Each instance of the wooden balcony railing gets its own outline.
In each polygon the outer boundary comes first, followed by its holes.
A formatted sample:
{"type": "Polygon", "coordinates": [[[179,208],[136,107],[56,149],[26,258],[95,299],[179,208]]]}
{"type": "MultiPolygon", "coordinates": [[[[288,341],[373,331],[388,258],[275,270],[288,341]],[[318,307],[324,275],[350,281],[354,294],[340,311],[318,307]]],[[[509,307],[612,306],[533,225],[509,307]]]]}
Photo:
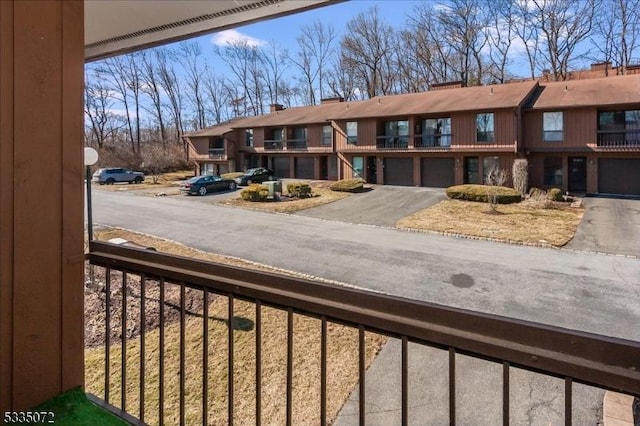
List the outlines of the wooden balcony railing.
{"type": "Polygon", "coordinates": [[[283,141],[281,140],[265,140],[264,143],[264,149],[267,150],[282,150],[283,148],[283,141]]]}
{"type": "Polygon", "coordinates": [[[226,156],[224,148],[210,148],[208,151],[209,158],[212,159],[222,159],[226,156]]]}
{"type": "Polygon", "coordinates": [[[379,149],[408,149],[409,145],[409,136],[377,136],[376,139],[376,147],[379,149]]]}
{"type": "Polygon", "coordinates": [[[622,132],[618,131],[598,131],[597,138],[597,148],[603,149],[622,150],[636,150],[640,149],[640,130],[635,130],[631,131],[622,132]]]}
{"type": "Polygon", "coordinates": [[[287,150],[303,150],[307,149],[307,139],[287,139],[286,144],[286,146],[287,150]]]}
{"type": "Polygon", "coordinates": [[[451,134],[433,134],[429,135],[414,135],[414,147],[419,149],[422,148],[434,148],[447,149],[451,148],[451,134]]]}
{"type": "MultiPolygon", "coordinates": [[[[440,349],[448,365],[442,372],[448,376],[448,397],[444,398],[452,425],[463,396],[456,386],[467,386],[463,370],[455,369],[461,354],[494,363],[502,380],[491,386],[501,386],[503,423],[508,425],[512,408],[509,374],[514,370],[527,370],[561,379],[564,390],[564,423],[570,425],[573,414],[573,383],[580,383],[640,396],[640,343],[374,293],[352,288],[289,277],[94,241],[90,245],[89,262],[104,278],[103,296],[105,309],[104,352],[104,389],[97,396],[144,421],[156,424],[232,424],[242,408],[250,410],[258,425],[263,416],[263,409],[274,388],[269,374],[282,375],[282,400],[277,403],[286,411],[284,424],[292,425],[294,400],[299,401],[299,388],[293,386],[296,366],[293,359],[295,334],[294,319],[311,317],[317,320],[317,353],[305,352],[306,356],[317,356],[319,360],[319,393],[317,410],[320,425],[336,414],[327,412],[328,386],[327,329],[339,323],[354,328],[357,337],[359,423],[365,425],[368,389],[365,380],[365,333],[373,332],[400,339],[399,373],[401,380],[399,408],[403,424],[409,424],[409,402],[408,344],[440,349]],[[282,365],[263,370],[266,360],[264,352],[263,313],[274,309],[281,313],[287,352],[282,365]],[[238,387],[233,375],[248,368],[255,369],[253,382],[241,384],[253,392],[255,405],[238,404],[235,398],[238,387]],[[253,356],[236,359],[236,345],[250,346],[253,356]],[[167,340],[167,314],[173,313],[173,325],[180,331],[167,340]],[[223,317],[212,315],[210,303],[221,299],[223,317]],[[213,380],[208,379],[213,363],[227,372],[213,380]],[[212,321],[224,335],[213,340],[209,333],[212,321]],[[199,357],[198,363],[186,365],[186,352],[199,357]],[[157,344],[157,352],[145,351],[147,339],[157,344]],[[176,406],[175,412],[166,411],[165,406],[170,399],[176,406]],[[248,304],[243,313],[252,319],[238,317],[237,309],[248,304]],[[255,336],[237,334],[248,327],[255,336]],[[178,360],[169,365],[168,354],[178,360]],[[150,320],[151,312],[159,318],[156,322],[150,320]],[[152,398],[147,395],[154,390],[158,393],[152,398]],[[135,405],[129,402],[132,396],[136,397],[135,405]],[[214,401],[213,393],[223,396],[214,401]]],[[[397,407],[377,407],[384,410],[397,407]]]]}

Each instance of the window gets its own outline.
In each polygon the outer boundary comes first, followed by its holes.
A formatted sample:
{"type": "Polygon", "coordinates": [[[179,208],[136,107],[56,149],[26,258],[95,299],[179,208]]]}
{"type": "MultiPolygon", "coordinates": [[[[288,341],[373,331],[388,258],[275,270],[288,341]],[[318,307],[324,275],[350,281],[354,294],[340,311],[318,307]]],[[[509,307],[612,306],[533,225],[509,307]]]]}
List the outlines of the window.
{"type": "Polygon", "coordinates": [[[350,144],[357,144],[357,122],[347,122],[346,125],[347,139],[347,143],[350,144]]]}
{"type": "Polygon", "coordinates": [[[352,162],[353,172],[352,177],[355,178],[359,178],[357,177],[363,178],[364,176],[364,158],[359,156],[357,157],[353,157],[352,162]]]}
{"type": "Polygon", "coordinates": [[[323,146],[331,146],[333,141],[333,129],[331,125],[324,125],[322,129],[322,142],[321,142],[323,146]]]}
{"type": "Polygon", "coordinates": [[[483,160],[483,179],[482,183],[487,183],[487,177],[489,173],[493,169],[500,169],[500,164],[499,157],[495,156],[491,157],[484,157],[483,160]]]}
{"type": "Polygon", "coordinates": [[[476,120],[477,142],[494,142],[494,113],[482,113],[477,115],[476,120]]]}
{"type": "Polygon", "coordinates": [[[253,145],[253,129],[247,129],[245,130],[245,134],[246,146],[248,147],[252,147],[253,145]]]}
{"type": "Polygon", "coordinates": [[[273,128],[271,132],[272,137],[271,139],[275,141],[282,141],[284,138],[284,129],[282,128],[273,128]]]}
{"type": "Polygon", "coordinates": [[[306,141],[307,137],[307,128],[305,127],[295,127],[293,130],[293,139],[296,140],[302,141],[306,141]]]}
{"type": "Polygon", "coordinates": [[[451,118],[438,118],[434,119],[425,119],[422,123],[422,147],[449,147],[451,144],[451,118]]]}
{"type": "Polygon", "coordinates": [[[563,183],[563,164],[562,157],[544,157],[544,174],[543,183],[545,186],[562,187],[563,183]]]}
{"type": "Polygon", "coordinates": [[[543,112],[543,140],[546,142],[563,141],[563,112],[543,112]]]}
{"type": "Polygon", "coordinates": [[[377,136],[378,148],[407,148],[408,144],[409,128],[409,122],[405,119],[400,121],[388,121],[384,123],[384,136],[377,136]]]}
{"type": "Polygon", "coordinates": [[[631,145],[636,146],[640,145],[640,110],[622,110],[618,111],[613,111],[599,112],[598,117],[598,146],[627,146],[631,145]]]}
{"type": "Polygon", "coordinates": [[[480,184],[479,177],[479,171],[478,173],[479,165],[479,161],[478,157],[464,157],[464,184],[480,184]]]}

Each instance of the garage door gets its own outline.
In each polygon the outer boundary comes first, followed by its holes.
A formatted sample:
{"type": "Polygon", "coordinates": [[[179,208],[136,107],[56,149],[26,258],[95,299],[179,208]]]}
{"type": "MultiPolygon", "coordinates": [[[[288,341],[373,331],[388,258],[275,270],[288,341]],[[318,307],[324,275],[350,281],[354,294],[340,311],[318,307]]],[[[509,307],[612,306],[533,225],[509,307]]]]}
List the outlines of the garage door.
{"type": "Polygon", "coordinates": [[[413,186],[413,158],[385,158],[383,163],[384,165],[384,184],[392,185],[413,186]]]}
{"type": "Polygon", "coordinates": [[[289,178],[290,176],[289,157],[273,157],[272,162],[272,167],[274,171],[275,177],[280,178],[289,178]]]}
{"type": "Polygon", "coordinates": [[[314,157],[296,157],[295,160],[295,178],[306,179],[314,179],[314,157]]]}
{"type": "Polygon", "coordinates": [[[633,195],[640,196],[640,159],[622,158],[600,158],[598,165],[598,189],[599,193],[606,194],[633,195]]]}
{"type": "Polygon", "coordinates": [[[455,158],[423,158],[421,161],[421,186],[430,187],[446,188],[455,184],[455,158]]]}

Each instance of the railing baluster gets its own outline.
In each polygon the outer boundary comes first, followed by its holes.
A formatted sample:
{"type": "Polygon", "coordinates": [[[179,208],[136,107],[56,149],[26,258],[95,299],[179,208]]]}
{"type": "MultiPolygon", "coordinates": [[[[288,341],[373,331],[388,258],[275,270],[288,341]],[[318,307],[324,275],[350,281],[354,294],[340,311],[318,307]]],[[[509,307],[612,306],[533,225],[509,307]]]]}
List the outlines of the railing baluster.
{"type": "Polygon", "coordinates": [[[365,330],[363,325],[359,325],[358,329],[359,333],[359,392],[359,422],[360,426],[365,426],[365,357],[365,330]]]}
{"type": "Polygon", "coordinates": [[[203,293],[203,344],[202,377],[202,422],[203,426],[208,426],[208,353],[209,349],[208,338],[209,318],[208,305],[208,290],[204,288],[203,293]]]}
{"type": "Polygon", "coordinates": [[[293,311],[290,307],[287,311],[287,366],[286,389],[286,422],[287,426],[292,426],[292,393],[293,371],[293,311]]]}
{"type": "Polygon", "coordinates": [[[145,289],[146,283],[146,278],[145,274],[141,274],[140,277],[140,353],[139,400],[139,420],[144,423],[145,399],[145,325],[146,321],[145,302],[146,293],[145,289]]]}
{"type": "Polygon", "coordinates": [[[234,417],[234,373],[233,369],[234,365],[234,295],[231,293],[228,294],[228,415],[227,424],[231,426],[233,425],[234,417]]]}
{"type": "Polygon", "coordinates": [[[450,347],[449,350],[449,411],[450,425],[455,426],[456,420],[456,406],[456,399],[455,394],[456,390],[455,381],[456,381],[455,374],[455,358],[456,352],[454,348],[450,347]]]}
{"type": "Polygon", "coordinates": [[[160,278],[159,283],[159,314],[160,318],[159,325],[159,418],[159,424],[163,426],[164,420],[164,352],[165,348],[164,343],[164,327],[165,289],[165,282],[164,278],[160,278]]]}
{"type": "Polygon", "coordinates": [[[570,377],[566,377],[565,380],[565,426],[572,426],[572,385],[573,381],[570,377]]]}
{"type": "Polygon", "coordinates": [[[510,363],[506,361],[503,364],[503,426],[508,426],[510,422],[510,363]]]}
{"type": "Polygon", "coordinates": [[[402,335],[402,341],[401,368],[402,382],[402,426],[408,426],[408,341],[407,336],[402,335]]]}
{"type": "Polygon", "coordinates": [[[121,331],[121,406],[122,411],[126,411],[126,356],[127,334],[127,326],[126,322],[127,314],[127,272],[122,271],[122,288],[121,331]]]}
{"type": "Polygon", "coordinates": [[[326,404],[327,394],[327,321],[326,316],[322,315],[321,318],[321,384],[321,392],[320,396],[321,400],[321,426],[325,426],[327,423],[327,408],[326,404]]]}
{"type": "Polygon", "coordinates": [[[185,339],[185,320],[186,314],[185,297],[185,283],[180,281],[180,348],[179,371],[179,375],[180,379],[179,384],[179,417],[180,425],[185,425],[185,339]]]}
{"type": "Polygon", "coordinates": [[[261,375],[262,355],[261,353],[262,349],[261,338],[262,328],[261,301],[256,299],[255,306],[255,340],[255,349],[256,369],[255,373],[256,377],[256,426],[261,426],[261,375]]]}
{"type": "Polygon", "coordinates": [[[106,360],[105,369],[105,402],[109,403],[110,383],[110,336],[111,304],[111,268],[106,266],[105,281],[106,279],[105,298],[105,305],[106,309],[105,318],[105,362],[106,360]]]}

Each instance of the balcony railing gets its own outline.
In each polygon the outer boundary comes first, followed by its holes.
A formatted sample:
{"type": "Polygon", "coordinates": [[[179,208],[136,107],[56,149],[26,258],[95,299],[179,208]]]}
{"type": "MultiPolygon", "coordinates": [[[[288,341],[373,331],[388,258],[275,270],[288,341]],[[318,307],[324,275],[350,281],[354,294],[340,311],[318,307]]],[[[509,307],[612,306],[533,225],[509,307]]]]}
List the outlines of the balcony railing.
{"type": "Polygon", "coordinates": [[[409,137],[407,136],[377,136],[376,139],[376,147],[379,149],[408,149],[408,145],[409,137]]]}
{"type": "Polygon", "coordinates": [[[211,148],[208,150],[209,158],[212,159],[221,159],[225,157],[225,149],[223,148],[211,148]]]}
{"type": "Polygon", "coordinates": [[[287,139],[286,144],[287,150],[302,150],[307,149],[307,139],[287,139]]]}
{"type": "Polygon", "coordinates": [[[415,135],[414,140],[414,148],[451,148],[451,134],[430,134],[428,135],[415,135]]]}
{"type": "Polygon", "coordinates": [[[598,131],[597,138],[597,147],[611,149],[628,150],[640,149],[640,130],[633,130],[629,131],[598,131]]]}
{"type": "Polygon", "coordinates": [[[409,345],[437,350],[448,367],[440,370],[446,377],[444,411],[449,413],[449,423],[455,424],[456,410],[465,405],[464,395],[469,392],[462,362],[466,359],[482,359],[498,371],[503,423],[508,424],[513,406],[523,400],[512,401],[510,373],[521,377],[522,369],[561,379],[564,397],[564,423],[572,424],[574,383],[581,383],[640,396],[640,343],[379,294],[356,289],[267,273],[94,241],[90,245],[89,262],[105,280],[99,296],[104,299],[103,389],[86,389],[147,423],[230,424],[239,417],[259,425],[268,404],[282,407],[283,417],[279,424],[294,424],[294,400],[299,405],[302,389],[295,385],[294,341],[301,330],[295,326],[304,318],[313,318],[318,329],[301,331],[306,335],[317,333],[316,349],[300,348],[306,357],[319,359],[318,376],[317,421],[311,423],[324,425],[335,416],[327,403],[331,390],[327,372],[345,367],[328,365],[328,332],[339,324],[353,328],[356,337],[359,423],[364,425],[367,417],[368,387],[365,378],[366,335],[377,333],[399,341],[399,407],[375,407],[384,410],[397,409],[406,425],[413,406],[409,407],[409,345]],[[264,339],[267,326],[281,329],[286,351],[281,364],[274,365],[263,351],[270,343],[264,339]],[[234,400],[241,387],[254,393],[251,406],[234,400]],[[283,325],[262,323],[271,311],[279,314],[283,325]],[[248,368],[253,381],[237,383],[234,377],[245,373],[248,368]],[[275,389],[282,389],[282,400],[273,401],[275,389]],[[199,359],[186,365],[187,353],[199,359]],[[211,378],[214,366],[225,372],[211,378]],[[249,410],[251,421],[242,416],[241,410],[249,410]],[[156,351],[147,350],[151,341],[156,345],[156,351]],[[169,326],[176,332],[167,338],[169,326]],[[282,377],[282,383],[275,381],[271,376],[282,377]],[[175,410],[166,409],[170,401],[175,410]]]}
{"type": "Polygon", "coordinates": [[[264,143],[264,149],[267,150],[283,150],[283,141],[281,140],[265,140],[264,143]]]}

